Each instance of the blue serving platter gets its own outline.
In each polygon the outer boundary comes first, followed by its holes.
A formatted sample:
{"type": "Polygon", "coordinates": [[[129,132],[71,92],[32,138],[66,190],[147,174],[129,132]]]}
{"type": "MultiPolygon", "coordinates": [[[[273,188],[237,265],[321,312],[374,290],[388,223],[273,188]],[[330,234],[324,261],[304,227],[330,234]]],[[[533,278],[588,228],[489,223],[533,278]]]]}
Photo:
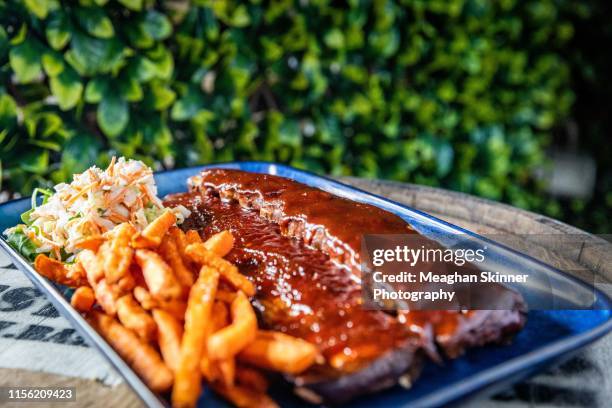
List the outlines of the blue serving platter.
{"type": "MultiPolygon", "coordinates": [[[[529,304],[551,304],[550,308],[530,309],[526,326],[514,339],[510,345],[493,345],[472,349],[459,359],[446,361],[442,366],[427,362],[421,375],[409,391],[398,386],[367,397],[362,397],[346,405],[352,407],[431,407],[445,405],[474,395],[492,393],[524,378],[553,363],[563,361],[581,348],[610,332],[612,328],[611,309],[612,301],[603,293],[564,273],[480,236],[419,211],[392,201],[314,174],[279,164],[259,162],[239,162],[160,172],[155,174],[160,196],[185,191],[187,178],[205,168],[222,167],[283,176],[346,198],[378,206],[403,218],[421,233],[449,246],[474,242],[486,242],[494,250],[493,266],[508,273],[528,271],[537,284],[517,287],[529,304]]],[[[60,313],[69,320],[89,344],[97,348],[117,370],[147,406],[168,406],[167,397],[154,394],[110,346],[105,342],[71,306],[64,290],[37,274],[30,264],[2,238],[0,244],[10,255],[16,264],[51,301],[60,313]]],[[[0,230],[20,223],[20,214],[30,208],[30,199],[20,199],[0,205],[0,230]]],[[[279,383],[272,386],[272,395],[281,406],[311,406],[292,395],[290,385],[279,383]]],[[[199,406],[228,406],[206,389],[199,401],[199,406]]]]}

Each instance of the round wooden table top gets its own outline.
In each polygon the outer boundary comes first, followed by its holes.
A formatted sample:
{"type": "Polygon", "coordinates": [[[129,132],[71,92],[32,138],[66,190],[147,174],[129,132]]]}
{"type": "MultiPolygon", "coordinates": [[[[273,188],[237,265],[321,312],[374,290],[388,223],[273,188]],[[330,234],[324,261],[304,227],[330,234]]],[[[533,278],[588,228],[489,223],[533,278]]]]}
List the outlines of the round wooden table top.
{"type": "MultiPolygon", "coordinates": [[[[460,193],[440,189],[395,182],[349,178],[340,178],[343,182],[407,205],[474,232],[499,237],[520,237],[505,244],[537,257],[546,257],[567,266],[566,270],[589,270],[594,274],[596,282],[606,285],[612,283],[612,245],[600,238],[550,218],[502,204],[460,193]],[[540,242],[531,242],[528,235],[539,236],[548,234],[573,236],[572,244],[565,247],[558,240],[549,246],[540,242]],[[585,244],[576,246],[576,237],[585,244]]],[[[552,369],[492,398],[479,399],[464,404],[478,406],[518,406],[546,404],[558,405],[568,403],[575,406],[586,406],[612,400],[612,375],[602,371],[607,367],[612,367],[612,336],[608,336],[573,358],[574,366],[552,369]],[[569,384],[556,391],[559,370],[565,379],[576,377],[569,384]],[[604,385],[604,395],[597,385],[604,385]],[[595,387],[591,393],[587,392],[589,387],[595,387]],[[596,364],[593,359],[599,360],[596,364]]],[[[78,400],[75,406],[102,407],[127,407],[140,406],[141,402],[125,384],[110,388],[95,381],[17,369],[0,369],[0,386],[14,385],[27,386],[66,386],[77,387],[78,400]]],[[[26,403],[15,403],[15,408],[31,405],[26,403]]]]}

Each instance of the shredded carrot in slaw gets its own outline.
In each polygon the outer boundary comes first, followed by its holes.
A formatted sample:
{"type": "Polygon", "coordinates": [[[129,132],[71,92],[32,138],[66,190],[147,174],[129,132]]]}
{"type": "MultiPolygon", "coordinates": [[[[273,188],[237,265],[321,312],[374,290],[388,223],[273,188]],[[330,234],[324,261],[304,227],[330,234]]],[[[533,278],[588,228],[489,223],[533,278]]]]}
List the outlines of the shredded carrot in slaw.
{"type": "MultiPolygon", "coordinates": [[[[82,173],[74,175],[72,183],[60,183],[54,187],[55,192],[46,198],[45,203],[34,208],[29,215],[29,222],[24,227],[26,236],[36,245],[38,253],[49,253],[57,258],[61,257],[61,250],[70,255],[77,252],[76,243],[89,236],[103,233],[128,220],[140,231],[165,208],[157,194],[157,189],[151,169],[140,161],[113,157],[106,171],[94,166],[82,173]]],[[[189,215],[189,210],[180,206],[173,209],[179,224],[189,215]]]]}

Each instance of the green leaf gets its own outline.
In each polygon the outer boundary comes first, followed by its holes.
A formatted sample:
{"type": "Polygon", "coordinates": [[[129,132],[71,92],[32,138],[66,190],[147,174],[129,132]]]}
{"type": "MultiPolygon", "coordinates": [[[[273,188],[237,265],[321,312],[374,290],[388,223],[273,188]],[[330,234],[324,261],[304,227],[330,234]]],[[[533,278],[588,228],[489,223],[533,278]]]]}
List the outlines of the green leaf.
{"type": "Polygon", "coordinates": [[[89,81],[86,86],[85,91],[84,98],[87,103],[99,103],[102,99],[107,91],[108,85],[108,79],[101,77],[96,77],[89,81]]]}
{"type": "Polygon", "coordinates": [[[98,73],[105,73],[110,72],[124,60],[124,47],[120,41],[116,38],[108,39],[103,39],[95,38],[75,32],[71,44],[71,50],[66,53],[66,59],[81,75],[88,76],[92,76],[98,73]]]}
{"type": "Polygon", "coordinates": [[[143,99],[143,92],[142,88],[140,84],[135,78],[131,78],[121,80],[120,85],[120,89],[122,97],[126,99],[129,102],[137,102],[143,99]]]}
{"type": "Polygon", "coordinates": [[[130,77],[135,77],[141,82],[147,82],[156,76],[157,72],[156,65],[152,61],[147,58],[139,56],[136,56],[130,63],[129,67],[130,77]]]}
{"type": "Polygon", "coordinates": [[[90,34],[95,37],[107,39],[113,37],[114,31],[112,23],[102,8],[96,7],[91,8],[78,8],[75,14],[80,25],[90,34]]]}
{"type": "Polygon", "coordinates": [[[87,133],[82,133],[72,138],[67,142],[62,151],[62,158],[61,165],[62,173],[64,174],[63,179],[69,179],[73,174],[82,172],[96,162],[97,156],[101,146],[100,140],[92,135],[87,133]]]}
{"type": "Polygon", "coordinates": [[[51,77],[59,75],[63,71],[64,67],[64,61],[60,54],[50,51],[43,54],[41,59],[42,65],[47,75],[51,77]]]}
{"type": "Polygon", "coordinates": [[[28,260],[33,262],[38,254],[37,247],[27,236],[23,230],[23,226],[19,226],[7,235],[7,242],[28,260]]]}
{"type": "Polygon", "coordinates": [[[345,40],[342,31],[337,28],[333,28],[326,33],[324,38],[325,44],[329,47],[333,49],[340,49],[344,47],[345,40]]]}
{"type": "Polygon", "coordinates": [[[165,86],[161,83],[155,80],[151,85],[150,90],[151,94],[148,99],[152,104],[153,109],[158,110],[164,110],[168,108],[175,101],[176,97],[176,93],[170,88],[165,86]]]}
{"type": "Polygon", "coordinates": [[[245,27],[249,25],[251,21],[248,12],[247,8],[243,3],[235,9],[230,20],[230,24],[235,27],[245,27]]]}
{"type": "Polygon", "coordinates": [[[152,37],[157,40],[162,40],[167,38],[171,35],[172,31],[172,26],[170,22],[166,16],[155,10],[151,9],[146,12],[143,22],[142,21],[143,30],[152,37]]]}
{"type": "Polygon", "coordinates": [[[109,137],[117,137],[125,128],[129,120],[129,109],[127,101],[114,94],[111,94],[104,97],[98,106],[97,113],[97,121],[102,131],[109,137]]]}
{"type": "Polygon", "coordinates": [[[38,17],[40,19],[44,19],[48,16],[49,11],[57,9],[59,6],[57,0],[23,0],[28,10],[38,17]]]}
{"type": "Polygon", "coordinates": [[[40,61],[40,57],[39,48],[35,42],[30,39],[26,39],[24,42],[12,48],[9,54],[10,65],[16,76],[18,83],[29,83],[39,79],[42,74],[42,69],[40,61]]]}
{"type": "Polygon", "coordinates": [[[10,43],[12,45],[17,45],[22,43],[26,40],[28,32],[28,28],[27,24],[23,23],[20,27],[17,33],[11,38],[10,43]]]}
{"type": "Polygon", "coordinates": [[[0,128],[8,131],[12,130],[17,124],[17,106],[14,100],[11,96],[6,93],[2,93],[0,96],[0,128]]]}
{"type": "Polygon", "coordinates": [[[49,160],[49,156],[48,151],[44,150],[32,149],[24,154],[20,159],[22,169],[28,172],[41,174],[46,172],[48,168],[49,160]]]}
{"type": "Polygon", "coordinates": [[[143,0],[118,0],[119,2],[128,8],[135,11],[140,11],[142,8],[143,4],[143,0]]]}
{"type": "Polygon", "coordinates": [[[196,89],[190,88],[186,95],[175,103],[174,104],[171,111],[171,119],[178,121],[182,121],[187,120],[197,114],[199,110],[203,108],[203,101],[200,93],[196,89]]]}
{"type": "Polygon", "coordinates": [[[130,44],[131,45],[137,48],[148,49],[155,45],[155,39],[145,31],[143,24],[136,24],[132,23],[127,25],[124,29],[124,33],[126,34],[130,44]]]}
{"type": "Polygon", "coordinates": [[[167,48],[160,44],[157,48],[149,52],[150,61],[152,62],[155,68],[156,72],[156,77],[163,79],[170,79],[172,75],[174,68],[174,60],[172,55],[167,48]]]}
{"type": "Polygon", "coordinates": [[[52,13],[47,21],[45,33],[48,41],[52,48],[56,50],[60,50],[67,44],[71,37],[70,26],[63,11],[58,12],[52,13]]]}
{"type": "Polygon", "coordinates": [[[63,126],[63,120],[59,115],[52,112],[47,112],[41,115],[41,124],[40,135],[44,138],[60,134],[63,126]]]}
{"type": "Polygon", "coordinates": [[[78,103],[83,91],[83,86],[77,73],[71,69],[67,69],[57,76],[50,79],[50,88],[53,95],[57,98],[60,109],[65,110],[72,109],[78,103]]]}

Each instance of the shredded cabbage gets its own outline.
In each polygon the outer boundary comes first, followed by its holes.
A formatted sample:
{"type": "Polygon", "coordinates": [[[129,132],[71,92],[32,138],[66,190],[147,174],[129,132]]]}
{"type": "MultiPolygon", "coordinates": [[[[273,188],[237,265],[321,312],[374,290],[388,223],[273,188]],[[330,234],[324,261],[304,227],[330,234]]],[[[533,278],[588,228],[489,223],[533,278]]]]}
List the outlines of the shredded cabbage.
{"type": "MultiPolygon", "coordinates": [[[[113,159],[107,169],[103,170],[94,166],[82,173],[74,175],[72,183],[60,183],[54,187],[55,192],[37,188],[32,195],[32,209],[21,215],[24,223],[5,231],[5,235],[19,237],[22,249],[26,238],[28,252],[48,253],[58,259],[62,258],[62,253],[69,255],[76,252],[75,243],[89,236],[103,234],[122,222],[131,222],[139,231],[147,226],[164,208],[161,201],[157,196],[157,187],[155,183],[152,170],[142,162],[121,157],[117,160],[113,159]],[[37,198],[41,194],[43,203],[37,206],[37,198]]],[[[191,213],[184,206],[172,208],[179,224],[191,213]]]]}

